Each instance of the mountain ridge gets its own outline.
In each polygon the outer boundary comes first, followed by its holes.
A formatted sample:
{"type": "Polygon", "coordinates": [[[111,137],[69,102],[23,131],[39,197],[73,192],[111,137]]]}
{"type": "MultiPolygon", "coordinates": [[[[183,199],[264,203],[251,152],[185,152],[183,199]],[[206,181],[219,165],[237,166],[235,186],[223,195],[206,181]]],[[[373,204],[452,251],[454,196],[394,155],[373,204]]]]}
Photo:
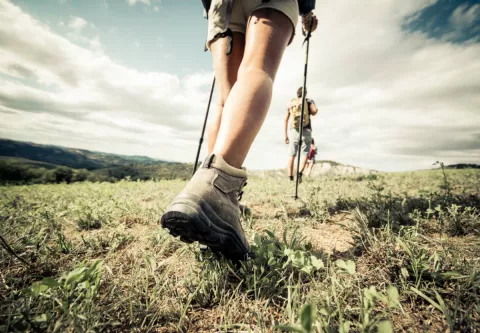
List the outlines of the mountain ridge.
{"type": "Polygon", "coordinates": [[[2,138],[0,138],[0,156],[5,156],[25,159],[35,161],[70,167],[76,169],[82,169],[93,170],[112,167],[124,166],[132,164],[136,164],[149,165],[175,163],[168,161],[155,159],[150,157],[138,155],[123,155],[61,146],[55,145],[48,145],[2,138]]]}

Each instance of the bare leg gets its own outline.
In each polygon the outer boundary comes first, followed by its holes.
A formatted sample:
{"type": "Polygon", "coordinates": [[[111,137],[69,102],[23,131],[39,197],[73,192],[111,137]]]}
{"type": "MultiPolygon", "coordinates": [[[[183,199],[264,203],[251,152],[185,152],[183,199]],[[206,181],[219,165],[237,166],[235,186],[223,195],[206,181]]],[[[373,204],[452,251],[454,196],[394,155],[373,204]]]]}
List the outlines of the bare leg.
{"type": "Polygon", "coordinates": [[[308,163],[306,169],[306,175],[309,176],[310,176],[313,166],[313,163],[308,163]]]}
{"type": "Polygon", "coordinates": [[[293,176],[294,163],[295,159],[296,156],[291,156],[289,159],[288,164],[288,168],[287,170],[288,174],[290,177],[293,176]]]}
{"type": "Polygon", "coordinates": [[[291,21],[283,14],[277,11],[269,9],[261,9],[253,13],[247,28],[245,52],[238,74],[238,78],[226,101],[219,130],[213,152],[221,157],[232,166],[237,168],[241,167],[254,140],[263,123],[271,102],[273,82],[284,52],[293,31],[291,21]]]}
{"type": "Polygon", "coordinates": [[[229,43],[228,38],[220,38],[211,44],[211,50],[212,54],[216,81],[217,107],[217,113],[208,128],[208,151],[209,155],[213,151],[220,126],[225,102],[233,86],[237,80],[237,74],[244,54],[245,44],[245,35],[241,33],[233,32],[233,49],[229,56],[225,56],[229,43]]]}
{"type": "Polygon", "coordinates": [[[301,159],[301,164],[300,171],[302,174],[305,168],[308,157],[309,156],[302,156],[301,159]]]}

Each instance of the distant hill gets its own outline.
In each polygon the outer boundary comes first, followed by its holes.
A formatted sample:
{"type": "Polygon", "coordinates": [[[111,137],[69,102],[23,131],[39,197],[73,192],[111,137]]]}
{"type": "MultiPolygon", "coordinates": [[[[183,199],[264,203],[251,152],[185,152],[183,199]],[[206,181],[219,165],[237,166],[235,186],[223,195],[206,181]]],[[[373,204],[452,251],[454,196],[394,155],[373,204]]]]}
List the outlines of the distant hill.
{"type": "Polygon", "coordinates": [[[57,167],[58,166],[50,163],[35,161],[23,158],[17,157],[4,156],[0,156],[0,162],[8,163],[11,165],[21,165],[32,168],[38,168],[53,169],[57,167]]]}
{"type": "Polygon", "coordinates": [[[133,164],[150,165],[169,163],[165,161],[159,160],[144,156],[130,156],[113,154],[58,146],[50,145],[44,145],[28,142],[24,142],[6,139],[0,139],[0,156],[4,156],[30,160],[29,165],[34,161],[61,166],[66,166],[77,169],[83,169],[92,170],[104,168],[124,166],[133,164]]]}
{"type": "Polygon", "coordinates": [[[64,182],[68,183],[88,180],[94,182],[114,182],[124,179],[135,180],[188,179],[191,175],[193,164],[163,161],[144,156],[128,156],[50,145],[44,145],[28,142],[24,142],[6,139],[0,139],[0,184],[14,184],[59,183],[64,182]]]}
{"type": "MultiPolygon", "coordinates": [[[[361,176],[370,175],[379,173],[379,171],[357,167],[349,165],[345,165],[334,161],[324,160],[316,161],[316,162],[311,175],[313,177],[324,175],[347,176],[345,175],[361,176]]],[[[286,177],[286,169],[278,169],[276,170],[254,171],[250,173],[263,178],[268,177],[274,178],[281,177],[286,177]]]]}

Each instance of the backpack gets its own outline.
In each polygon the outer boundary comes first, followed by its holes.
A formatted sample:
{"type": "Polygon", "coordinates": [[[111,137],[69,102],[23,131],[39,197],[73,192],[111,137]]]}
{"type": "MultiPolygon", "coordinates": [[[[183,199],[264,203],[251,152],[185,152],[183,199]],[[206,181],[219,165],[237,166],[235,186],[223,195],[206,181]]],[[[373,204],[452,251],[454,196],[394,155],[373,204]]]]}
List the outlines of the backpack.
{"type": "MultiPolygon", "coordinates": [[[[292,128],[299,129],[300,129],[301,116],[302,112],[302,99],[304,98],[295,98],[290,101],[289,108],[288,108],[290,115],[292,118],[292,128]]],[[[306,109],[304,113],[303,122],[303,126],[301,127],[304,127],[308,125],[310,121],[310,116],[308,99],[305,102],[306,109]]]]}

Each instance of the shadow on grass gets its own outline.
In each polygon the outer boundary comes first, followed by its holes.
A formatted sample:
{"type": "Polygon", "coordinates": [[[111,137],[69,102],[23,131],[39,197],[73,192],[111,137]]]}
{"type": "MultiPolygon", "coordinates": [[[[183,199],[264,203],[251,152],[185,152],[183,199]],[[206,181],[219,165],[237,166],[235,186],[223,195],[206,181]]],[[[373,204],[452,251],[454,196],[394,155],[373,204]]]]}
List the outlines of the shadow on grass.
{"type": "Polygon", "coordinates": [[[336,204],[328,208],[330,215],[338,212],[356,210],[364,216],[369,228],[379,228],[389,225],[394,232],[398,232],[402,226],[410,226],[419,225],[428,231],[445,232],[453,236],[458,236],[471,234],[480,235],[480,198],[479,194],[457,195],[446,195],[442,193],[432,193],[428,195],[415,197],[396,196],[378,192],[371,197],[351,198],[341,198],[337,200],[336,204]]]}

